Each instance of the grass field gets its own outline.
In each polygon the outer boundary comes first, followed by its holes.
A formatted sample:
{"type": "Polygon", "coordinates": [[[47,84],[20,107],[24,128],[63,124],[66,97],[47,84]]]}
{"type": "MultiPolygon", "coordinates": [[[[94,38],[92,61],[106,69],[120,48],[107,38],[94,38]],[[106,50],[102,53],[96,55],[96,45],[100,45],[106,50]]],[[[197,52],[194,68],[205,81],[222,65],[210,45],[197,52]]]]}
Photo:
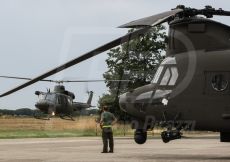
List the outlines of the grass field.
{"type": "MultiPolygon", "coordinates": [[[[101,134],[101,130],[99,126],[95,121],[96,117],[91,116],[93,117],[84,117],[76,118],[76,121],[71,121],[65,120],[58,118],[53,118],[50,120],[40,120],[32,118],[20,118],[10,117],[0,118],[0,138],[33,138],[56,137],[67,137],[90,136],[100,136],[101,134]]],[[[131,135],[133,134],[133,130],[129,129],[129,125],[124,126],[123,124],[117,124],[113,127],[114,133],[115,135],[120,136],[127,135],[131,135]]]]}
{"type": "MultiPolygon", "coordinates": [[[[32,118],[27,118],[5,117],[0,117],[0,139],[11,138],[44,138],[53,137],[51,138],[60,137],[69,137],[92,136],[101,136],[101,131],[100,126],[95,122],[96,116],[92,116],[90,117],[81,117],[74,119],[77,121],[71,121],[65,120],[58,118],[53,118],[50,120],[40,120],[32,118]]],[[[130,125],[118,124],[113,126],[114,136],[133,136],[134,132],[130,127],[130,125]]],[[[198,136],[204,134],[210,134],[210,132],[185,132],[186,135],[198,136]]],[[[149,136],[154,135],[159,136],[162,129],[156,129],[153,131],[148,132],[149,136]]]]}

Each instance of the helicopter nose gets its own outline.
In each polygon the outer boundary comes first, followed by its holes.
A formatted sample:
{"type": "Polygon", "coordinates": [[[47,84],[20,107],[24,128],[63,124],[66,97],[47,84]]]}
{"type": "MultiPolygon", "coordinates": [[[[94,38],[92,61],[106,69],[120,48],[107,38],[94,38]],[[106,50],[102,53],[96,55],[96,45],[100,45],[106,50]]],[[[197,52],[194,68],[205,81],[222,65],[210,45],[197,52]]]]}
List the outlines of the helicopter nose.
{"type": "Polygon", "coordinates": [[[49,108],[49,104],[44,102],[37,102],[35,105],[35,107],[41,110],[47,110],[49,108]]]}

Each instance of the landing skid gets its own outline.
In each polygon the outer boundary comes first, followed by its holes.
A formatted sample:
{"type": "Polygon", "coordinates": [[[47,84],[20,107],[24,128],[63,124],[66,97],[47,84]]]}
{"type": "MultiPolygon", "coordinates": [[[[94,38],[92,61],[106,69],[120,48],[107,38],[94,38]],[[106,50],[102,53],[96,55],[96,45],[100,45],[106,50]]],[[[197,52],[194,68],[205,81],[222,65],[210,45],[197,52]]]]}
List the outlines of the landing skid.
{"type": "Polygon", "coordinates": [[[75,121],[75,119],[73,119],[73,117],[69,115],[60,115],[60,118],[64,120],[68,120],[75,121]]]}
{"type": "Polygon", "coordinates": [[[43,120],[50,120],[50,116],[48,114],[47,117],[44,117],[41,115],[34,114],[34,118],[36,119],[43,120]]]}

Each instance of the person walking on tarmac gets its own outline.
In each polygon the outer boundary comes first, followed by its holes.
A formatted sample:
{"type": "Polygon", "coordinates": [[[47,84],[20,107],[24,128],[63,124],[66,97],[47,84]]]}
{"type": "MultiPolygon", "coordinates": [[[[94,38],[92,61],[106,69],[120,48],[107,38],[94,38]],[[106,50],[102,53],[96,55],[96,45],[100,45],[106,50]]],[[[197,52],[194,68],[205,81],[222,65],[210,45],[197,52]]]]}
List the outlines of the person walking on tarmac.
{"type": "Polygon", "coordinates": [[[108,106],[103,106],[103,111],[101,115],[100,126],[101,124],[102,132],[103,147],[103,151],[101,153],[112,153],[114,152],[114,143],[113,136],[112,125],[114,125],[117,121],[116,117],[111,113],[108,110],[108,106]],[[110,148],[109,152],[108,151],[108,140],[109,142],[109,148],[110,148]]]}

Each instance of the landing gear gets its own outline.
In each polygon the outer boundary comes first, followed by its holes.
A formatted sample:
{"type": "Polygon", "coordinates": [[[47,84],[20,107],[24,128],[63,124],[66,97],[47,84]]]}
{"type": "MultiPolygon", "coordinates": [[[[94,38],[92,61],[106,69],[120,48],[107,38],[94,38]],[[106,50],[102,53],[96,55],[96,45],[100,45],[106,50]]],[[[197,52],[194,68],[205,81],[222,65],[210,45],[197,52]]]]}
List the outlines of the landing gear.
{"type": "Polygon", "coordinates": [[[47,114],[35,113],[34,116],[35,119],[44,120],[50,120],[50,115],[47,114]]]}
{"type": "Polygon", "coordinates": [[[138,129],[135,131],[134,138],[135,142],[138,144],[144,144],[146,142],[147,138],[147,131],[146,131],[142,129],[138,129]]]}
{"type": "Polygon", "coordinates": [[[162,139],[164,143],[168,143],[169,141],[177,139],[181,139],[182,135],[182,133],[178,130],[168,130],[161,133],[161,135],[162,139]]]}
{"type": "Polygon", "coordinates": [[[64,114],[60,115],[60,118],[64,120],[68,120],[75,121],[75,119],[70,115],[62,115],[64,114]]]}
{"type": "Polygon", "coordinates": [[[223,142],[230,142],[230,132],[220,132],[220,141],[223,142]]]}

